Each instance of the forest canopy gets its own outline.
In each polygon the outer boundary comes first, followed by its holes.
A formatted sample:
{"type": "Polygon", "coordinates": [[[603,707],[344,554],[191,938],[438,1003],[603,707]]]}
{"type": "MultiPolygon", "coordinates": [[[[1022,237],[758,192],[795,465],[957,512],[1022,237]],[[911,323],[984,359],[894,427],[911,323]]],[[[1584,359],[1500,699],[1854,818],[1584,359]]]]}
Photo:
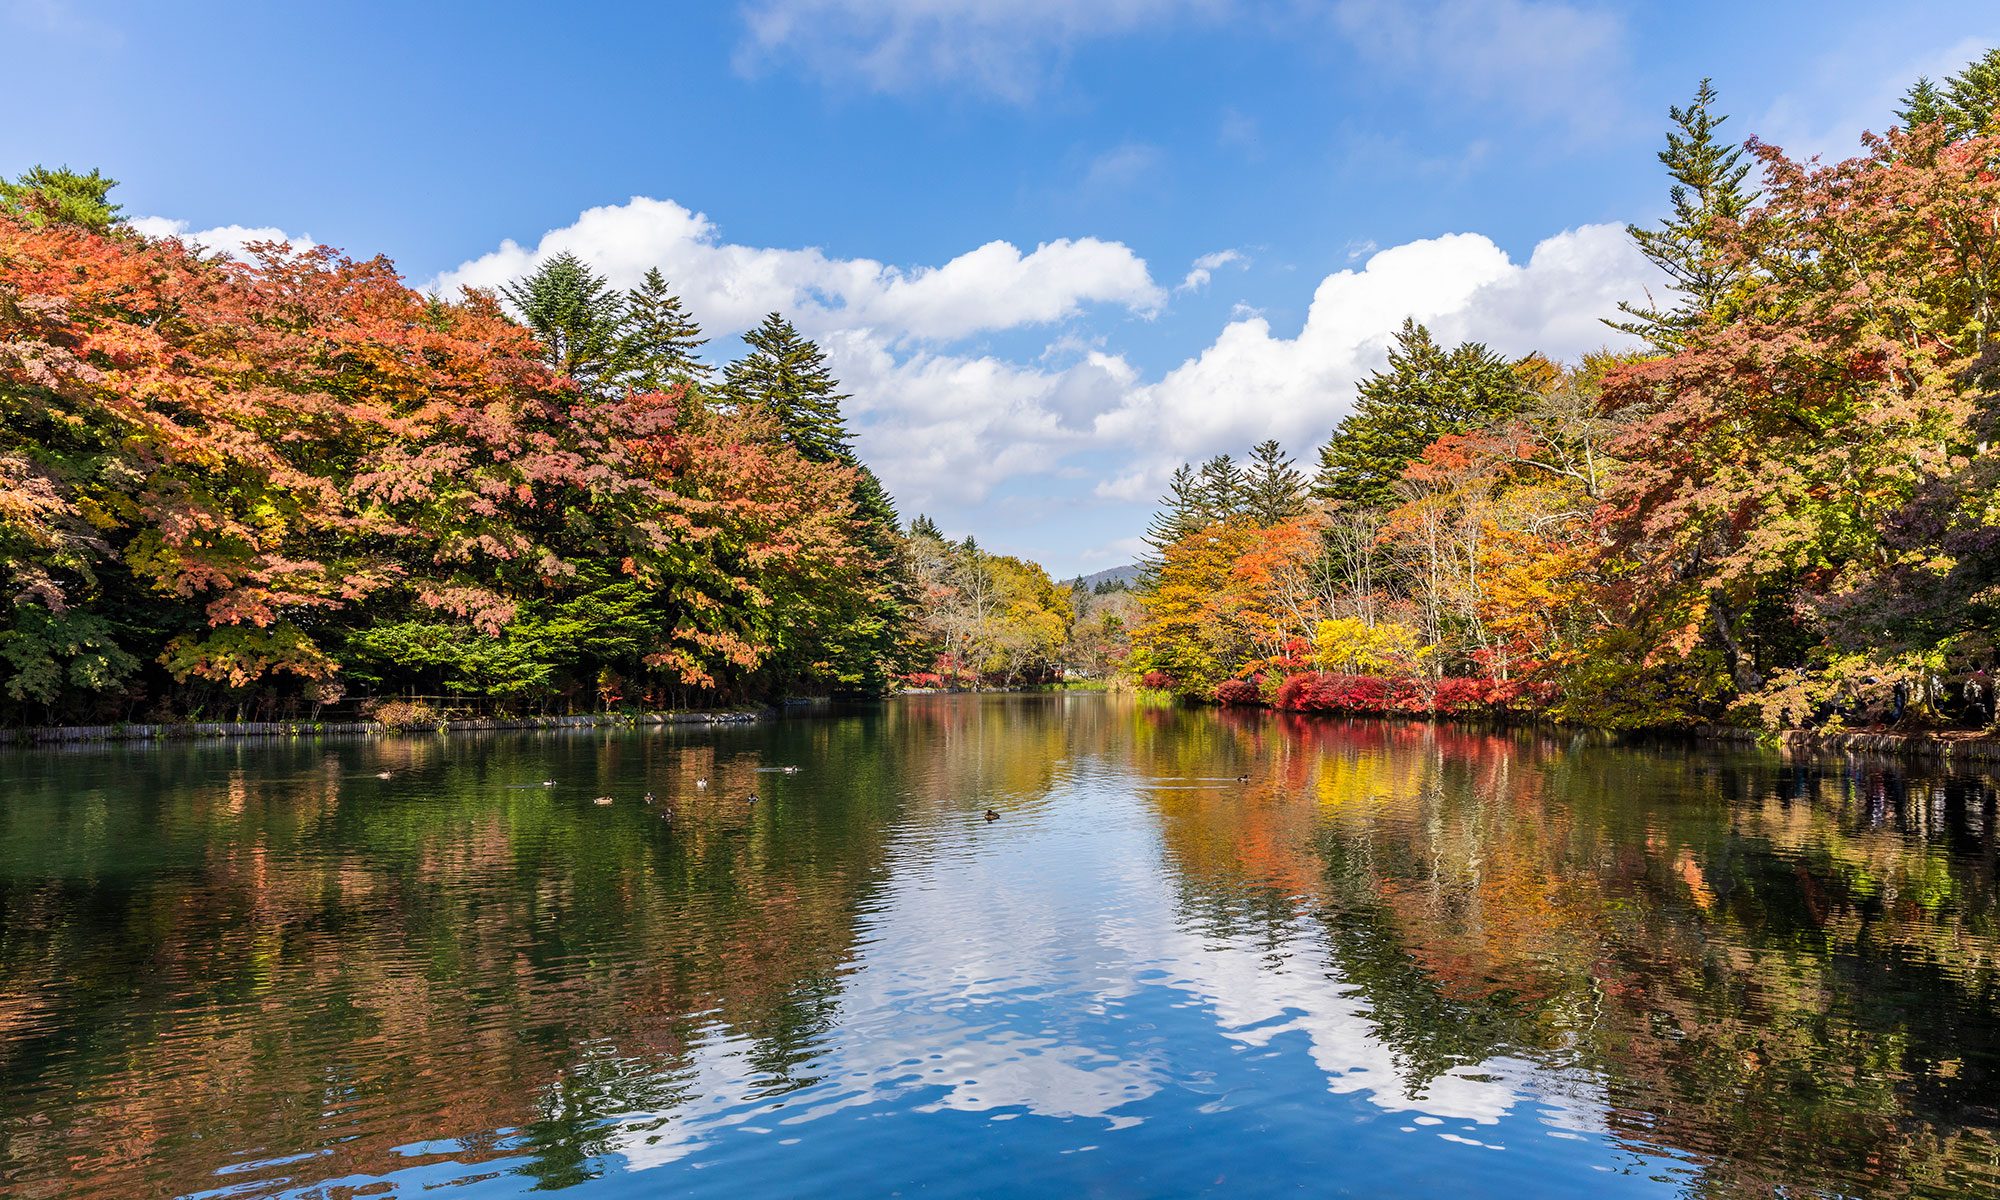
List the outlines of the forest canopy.
{"type": "Polygon", "coordinates": [[[725,702],[792,692],[881,691],[895,668],[902,607],[894,508],[848,446],[837,391],[815,347],[774,313],[720,387],[693,354],[702,334],[658,275],[620,294],[575,258],[556,257],[504,291],[444,299],[407,288],[387,261],[267,243],[239,262],[124,226],[102,175],[37,169],[0,189],[0,563],[0,703],[19,718],[92,719],[315,711],[351,692],[465,695],[522,708],[725,702]]]}
{"type": "Polygon", "coordinates": [[[1410,321],[1320,452],[1310,488],[1242,472],[1226,454],[1176,474],[1150,530],[1151,562],[1131,663],[1149,682],[1192,698],[1336,711],[1508,712],[1620,727],[1726,721],[1767,726],[1992,723],[2000,592],[1995,422],[2000,413],[2000,175],[2000,50],[1941,83],[1918,81],[1886,134],[1864,136],[1861,153],[1842,162],[1799,161],[1762,142],[1731,143],[1715,89],[1704,80],[1686,107],[1673,107],[1662,162],[1672,182],[1665,219],[1629,234],[1672,286],[1606,319],[1644,347],[1559,363],[1534,353],[1510,362],[1477,342],[1450,346],[1410,321]]]}

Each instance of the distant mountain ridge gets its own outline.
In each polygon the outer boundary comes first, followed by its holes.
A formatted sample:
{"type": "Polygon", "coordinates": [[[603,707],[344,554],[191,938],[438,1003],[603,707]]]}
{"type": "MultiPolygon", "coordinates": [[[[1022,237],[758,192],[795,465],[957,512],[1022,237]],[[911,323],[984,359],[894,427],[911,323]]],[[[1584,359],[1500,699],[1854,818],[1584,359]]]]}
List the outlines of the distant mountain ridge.
{"type": "Polygon", "coordinates": [[[1135,563],[1114,567],[1081,577],[1081,582],[1085,588],[1095,588],[1098,584],[1116,581],[1130,586],[1135,585],[1142,572],[1141,566],[1135,563]]]}

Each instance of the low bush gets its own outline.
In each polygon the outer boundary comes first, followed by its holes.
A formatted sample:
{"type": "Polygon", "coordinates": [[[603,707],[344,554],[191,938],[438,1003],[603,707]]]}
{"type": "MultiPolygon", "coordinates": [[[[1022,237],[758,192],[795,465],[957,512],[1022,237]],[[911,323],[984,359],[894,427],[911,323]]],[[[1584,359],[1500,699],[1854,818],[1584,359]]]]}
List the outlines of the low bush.
{"type": "Polygon", "coordinates": [[[1487,711],[1494,703],[1493,681],[1481,678],[1445,677],[1437,680],[1432,691],[1430,708],[1439,714],[1458,715],[1487,711]]]}
{"type": "Polygon", "coordinates": [[[1215,690],[1215,698],[1218,703],[1226,706],[1259,704],[1262,700],[1257,682],[1247,679],[1228,679],[1218,685],[1215,690]]]}
{"type": "Polygon", "coordinates": [[[1446,677],[1429,681],[1415,677],[1393,677],[1332,672],[1306,672],[1288,676],[1276,691],[1273,706],[1286,711],[1370,714],[1401,714],[1455,716],[1478,714],[1505,707],[1521,690],[1484,677],[1446,677]]]}
{"type": "Polygon", "coordinates": [[[435,730],[445,722],[444,714],[426,702],[389,699],[371,702],[363,708],[364,715],[385,729],[406,731],[435,730]]]}

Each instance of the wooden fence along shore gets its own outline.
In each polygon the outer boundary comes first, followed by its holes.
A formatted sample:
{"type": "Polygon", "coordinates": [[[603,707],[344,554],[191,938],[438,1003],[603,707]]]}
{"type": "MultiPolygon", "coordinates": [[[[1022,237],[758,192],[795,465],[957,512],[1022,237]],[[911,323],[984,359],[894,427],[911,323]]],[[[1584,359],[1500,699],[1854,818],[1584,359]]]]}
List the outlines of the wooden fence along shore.
{"type": "MultiPolygon", "coordinates": [[[[423,730],[394,730],[370,720],[346,721],[213,722],[33,727],[0,731],[0,746],[103,741],[171,740],[240,737],[277,737],[427,732],[423,730]]],[[[461,732],[487,730],[569,729],[603,726],[685,724],[728,724],[755,721],[769,715],[767,710],[720,710],[611,714],[530,718],[476,718],[443,720],[436,727],[439,732],[461,732]]]]}

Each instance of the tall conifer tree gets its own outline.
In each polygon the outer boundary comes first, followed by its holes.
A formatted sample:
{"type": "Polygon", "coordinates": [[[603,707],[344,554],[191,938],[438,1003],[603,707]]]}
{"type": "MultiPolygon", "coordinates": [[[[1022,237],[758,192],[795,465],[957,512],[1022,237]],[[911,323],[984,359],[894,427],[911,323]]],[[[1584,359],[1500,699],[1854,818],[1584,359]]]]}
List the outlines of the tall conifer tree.
{"type": "Polygon", "coordinates": [[[1209,520],[1218,520],[1239,514],[1243,510],[1246,500],[1246,476],[1230,454],[1219,454],[1204,462],[1200,470],[1201,488],[1209,520]]]}
{"type": "Polygon", "coordinates": [[[1906,94],[1901,108],[1896,111],[1897,122],[1906,128],[1937,122],[1943,123],[1948,135],[1955,140],[2000,128],[2000,47],[1988,51],[1959,72],[1947,79],[1942,87],[1927,78],[1920,78],[1906,94]]]}
{"type": "Polygon", "coordinates": [[[1208,522],[1208,505],[1201,482],[1192,466],[1183,463],[1172,475],[1166,495],[1162,498],[1142,537],[1149,550],[1142,560],[1142,576],[1149,575],[1157,568],[1167,547],[1198,530],[1208,522]]]}
{"type": "Polygon", "coordinates": [[[842,394],[819,346],[800,335],[790,322],[774,311],[744,337],[750,353],[725,368],[724,393],[732,403],[763,405],[777,416],[789,441],[808,457],[821,461],[854,462],[851,441],[840,406],[849,396],[842,394]]]}
{"type": "Polygon", "coordinates": [[[1246,473],[1244,487],[1246,512],[1255,522],[1268,527],[1300,515],[1306,508],[1306,481],[1275,439],[1269,439],[1253,447],[1251,464],[1246,473]]]}
{"type": "Polygon", "coordinates": [[[623,383],[641,391],[659,391],[679,386],[698,396],[710,386],[713,369],[696,354],[708,340],[657,267],[648,270],[640,285],[626,293],[624,320],[620,330],[617,354],[623,383]]]}
{"type": "Polygon", "coordinates": [[[513,306],[521,322],[534,332],[545,349],[545,360],[550,367],[588,388],[602,387],[617,370],[626,301],[604,278],[567,250],[546,261],[532,273],[499,289],[503,297],[513,306]]]}
{"type": "Polygon", "coordinates": [[[852,495],[862,539],[892,582],[879,598],[828,641],[835,651],[835,670],[849,688],[872,692],[886,685],[887,673],[897,665],[896,637],[909,603],[903,572],[894,568],[902,547],[895,504],[873,471],[857,459],[840,405],[846,398],[818,346],[804,337],[780,314],[772,313],[743,337],[750,351],[725,369],[722,394],[729,403],[765,407],[777,417],[785,439],[807,458],[857,468],[860,474],[852,495]]]}
{"type": "Polygon", "coordinates": [[[1905,94],[1901,106],[1893,112],[1897,123],[1907,129],[1946,119],[1947,103],[1942,92],[1928,76],[1920,76],[1916,82],[1905,94]]]}
{"type": "Polygon", "coordinates": [[[1319,452],[1319,470],[1312,489],[1320,498],[1360,506],[1384,505],[1395,501],[1395,487],[1407,465],[1440,437],[1472,431],[1519,412],[1528,396],[1509,362],[1480,343],[1465,343],[1447,352],[1424,326],[1406,319],[1390,351],[1387,369],[1374,373],[1359,386],[1357,403],[1319,452]]]}
{"type": "Polygon", "coordinates": [[[2000,48],[1989,50],[1949,80],[1944,89],[1954,136],[1961,138],[1991,132],[2000,127],[2000,48]]]}
{"type": "Polygon", "coordinates": [[[1613,328],[1642,337],[1656,349],[1668,353],[1680,346],[1687,332],[1715,316],[1742,281],[1742,268],[1722,253],[1723,240],[1715,223],[1739,220],[1757,197],[1743,186],[1752,165],[1742,161],[1742,147],[1718,140],[1718,131],[1728,118],[1712,111],[1718,96],[1709,79],[1702,80],[1690,107],[1671,107],[1667,146],[1657,156],[1675,182],[1670,190],[1670,213],[1655,230],[1628,224],[1627,231],[1643,254],[1666,274],[1678,298],[1667,306],[1619,304],[1631,320],[1607,321],[1613,328]]]}

